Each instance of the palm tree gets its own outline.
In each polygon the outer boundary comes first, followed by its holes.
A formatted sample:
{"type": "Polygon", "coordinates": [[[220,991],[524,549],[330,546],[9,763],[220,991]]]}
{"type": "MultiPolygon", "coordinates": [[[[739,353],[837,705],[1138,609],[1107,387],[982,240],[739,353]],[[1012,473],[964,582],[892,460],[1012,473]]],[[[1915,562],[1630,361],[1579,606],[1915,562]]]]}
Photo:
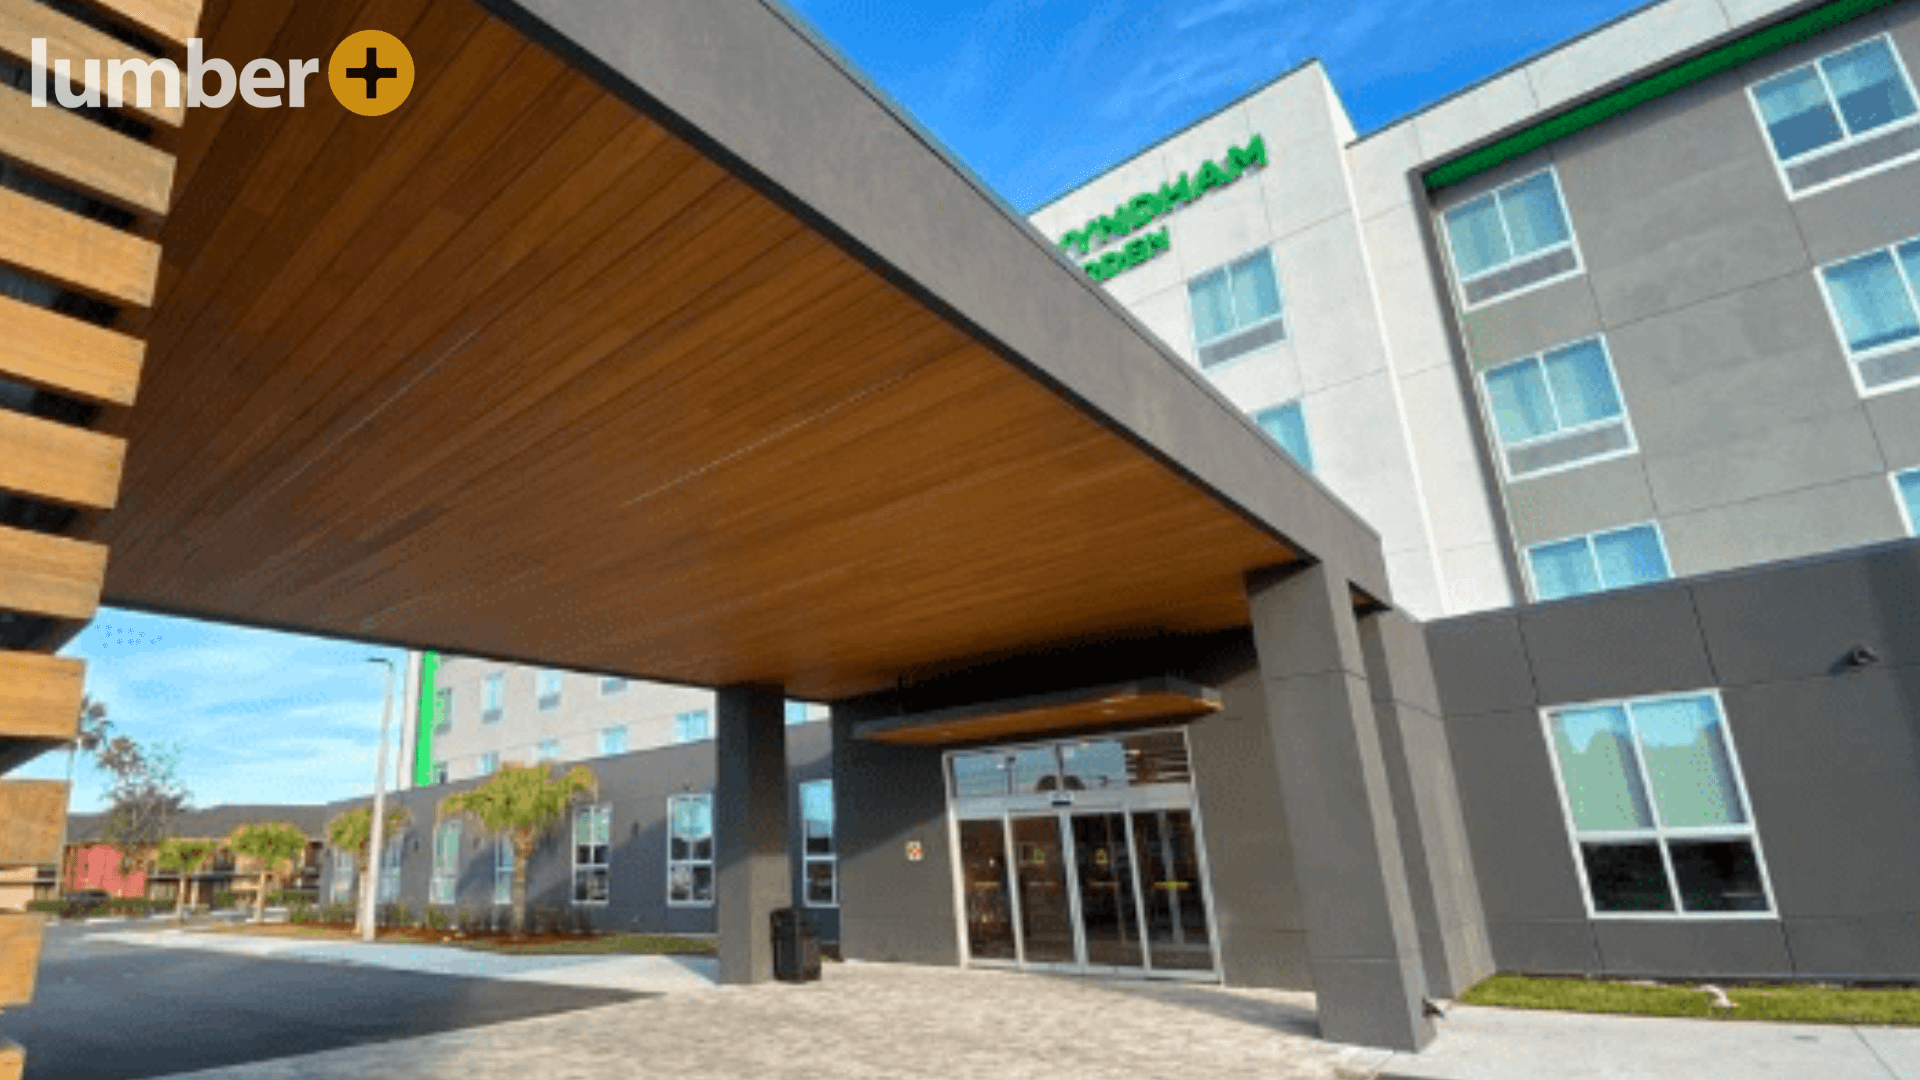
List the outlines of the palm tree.
{"type": "MultiPolygon", "coordinates": [[[[366,876],[369,872],[368,859],[372,836],[372,812],[369,806],[346,811],[333,819],[328,826],[328,840],[335,848],[353,853],[359,883],[364,887],[378,888],[377,882],[369,883],[366,876]]],[[[410,817],[405,807],[397,807],[388,809],[382,835],[382,845],[392,843],[397,833],[407,825],[410,817]]],[[[355,904],[356,913],[362,911],[362,905],[355,904]]]]}
{"type": "Polygon", "coordinates": [[[489,835],[506,837],[513,846],[512,925],[515,937],[525,933],[527,868],[538,840],[560,820],[575,801],[598,790],[592,771],[580,765],[564,775],[557,775],[547,766],[504,765],[484,785],[441,801],[440,816],[465,815],[474,818],[489,835]]]}
{"type": "Polygon", "coordinates": [[[218,841],[174,838],[163,841],[159,847],[155,859],[157,867],[177,871],[180,878],[175,916],[176,920],[183,919],[191,875],[198,873],[220,848],[218,841]]]}
{"type": "MultiPolygon", "coordinates": [[[[84,695],[80,706],[76,738],[70,744],[66,775],[69,793],[71,792],[76,759],[79,752],[96,753],[111,738],[113,724],[107,717],[107,706],[88,695],[84,695]]],[[[55,867],[54,894],[56,898],[62,894],[66,867],[66,823],[63,817],[60,858],[55,867]]]]}
{"type": "Polygon", "coordinates": [[[307,849],[308,837],[297,827],[287,822],[245,824],[236,828],[225,845],[238,854],[256,859],[259,867],[259,880],[253,922],[263,922],[269,878],[307,849]]]}

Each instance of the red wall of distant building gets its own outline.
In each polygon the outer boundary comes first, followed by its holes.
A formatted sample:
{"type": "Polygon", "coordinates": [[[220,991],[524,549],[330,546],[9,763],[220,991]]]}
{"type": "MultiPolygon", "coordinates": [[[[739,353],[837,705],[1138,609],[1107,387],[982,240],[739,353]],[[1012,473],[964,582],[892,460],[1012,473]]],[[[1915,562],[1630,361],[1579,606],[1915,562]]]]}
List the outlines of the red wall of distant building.
{"type": "Polygon", "coordinates": [[[66,887],[69,892],[93,889],[103,889],[116,898],[138,898],[144,895],[147,876],[145,868],[139,868],[124,876],[120,873],[121,853],[105,845],[94,845],[76,851],[70,864],[66,887]]]}

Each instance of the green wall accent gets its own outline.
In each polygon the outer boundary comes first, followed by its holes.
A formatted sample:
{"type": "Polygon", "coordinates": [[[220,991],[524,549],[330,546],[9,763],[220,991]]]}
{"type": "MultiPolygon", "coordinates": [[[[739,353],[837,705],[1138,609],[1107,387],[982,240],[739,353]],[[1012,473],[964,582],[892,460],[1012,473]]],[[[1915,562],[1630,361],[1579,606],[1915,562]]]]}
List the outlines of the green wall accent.
{"type": "Polygon", "coordinates": [[[437,722],[437,672],[440,660],[437,652],[429,651],[422,654],[419,698],[416,712],[417,722],[415,759],[413,765],[415,787],[430,786],[433,782],[432,761],[432,732],[437,722]]]}
{"type": "Polygon", "coordinates": [[[1463,183],[1480,174],[1647,103],[1669,95],[1737,67],[1795,45],[1878,10],[1892,6],[1899,0],[1836,0],[1797,17],[1766,28],[1641,80],[1425,172],[1423,180],[1431,192],[1463,183]]]}

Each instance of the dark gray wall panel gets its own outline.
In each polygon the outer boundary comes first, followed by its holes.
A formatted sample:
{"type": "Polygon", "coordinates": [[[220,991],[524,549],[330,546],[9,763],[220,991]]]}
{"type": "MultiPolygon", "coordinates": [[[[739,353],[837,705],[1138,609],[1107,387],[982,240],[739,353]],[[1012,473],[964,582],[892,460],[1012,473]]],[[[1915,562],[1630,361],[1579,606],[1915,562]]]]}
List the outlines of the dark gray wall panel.
{"type": "Polygon", "coordinates": [[[1715,681],[1687,590],[1655,587],[1597,596],[1577,598],[1521,609],[1520,628],[1538,691],[1539,704],[1552,705],[1611,697],[1710,687],[1715,681]]]}
{"type": "Polygon", "coordinates": [[[1428,643],[1442,704],[1447,717],[1472,716],[1498,711],[1532,708],[1536,701],[1534,684],[1516,614],[1505,613],[1467,617],[1433,624],[1428,628],[1428,643]]]}
{"type": "Polygon", "coordinates": [[[1538,714],[1527,710],[1451,720],[1449,726],[1454,771],[1461,789],[1461,802],[1484,909],[1489,923],[1585,918],[1585,908],[1538,714]]]}
{"type": "Polygon", "coordinates": [[[1593,974],[1601,970],[1592,924],[1583,918],[1576,919],[1509,921],[1488,921],[1496,968],[1505,973],[1548,975],[1593,974]]]}
{"type": "Polygon", "coordinates": [[[1715,669],[1726,686],[1829,675],[1855,645],[1867,645],[1880,654],[1883,665],[1896,666],[1920,663],[1920,570],[1920,545],[1905,541],[1851,556],[1811,560],[1765,573],[1763,586],[1749,575],[1722,575],[1693,583],[1692,590],[1715,669]]]}
{"type": "Polygon", "coordinates": [[[1920,914],[1895,914],[1891,915],[1833,918],[1789,918],[1784,925],[1789,948],[1800,974],[1811,977],[1888,979],[1910,982],[1920,973],[1920,914]]]}
{"type": "Polygon", "coordinates": [[[1920,860],[1894,854],[1920,851],[1920,666],[1833,678],[1810,679],[1725,690],[1724,699],[1780,912],[1787,916],[1848,916],[1920,911],[1920,860]]]}
{"type": "Polygon", "coordinates": [[[833,717],[835,795],[841,874],[840,938],[843,955],[850,959],[938,964],[958,964],[960,951],[955,922],[955,890],[941,750],[885,746],[853,739],[852,725],[874,714],[836,705],[833,717]],[[907,841],[919,841],[925,856],[912,863],[906,857],[907,841]]]}
{"type": "Polygon", "coordinates": [[[1793,972],[1780,923],[1774,920],[1706,921],[1678,921],[1598,920],[1594,928],[1604,972],[1615,975],[1669,977],[1686,977],[1709,973],[1720,976],[1760,978],[1786,976],[1793,972]]]}

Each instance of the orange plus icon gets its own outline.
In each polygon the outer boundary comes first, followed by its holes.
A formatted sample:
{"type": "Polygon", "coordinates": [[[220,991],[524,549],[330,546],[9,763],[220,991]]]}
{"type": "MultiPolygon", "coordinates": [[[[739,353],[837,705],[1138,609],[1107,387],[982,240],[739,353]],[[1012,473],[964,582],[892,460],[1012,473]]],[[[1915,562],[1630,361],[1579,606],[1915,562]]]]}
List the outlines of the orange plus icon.
{"type": "Polygon", "coordinates": [[[350,111],[364,116],[380,116],[397,109],[410,95],[415,79],[414,61],[407,47],[394,35],[378,30],[365,30],[354,33],[342,41],[333,53],[328,66],[329,84],[336,98],[350,111]]]}

